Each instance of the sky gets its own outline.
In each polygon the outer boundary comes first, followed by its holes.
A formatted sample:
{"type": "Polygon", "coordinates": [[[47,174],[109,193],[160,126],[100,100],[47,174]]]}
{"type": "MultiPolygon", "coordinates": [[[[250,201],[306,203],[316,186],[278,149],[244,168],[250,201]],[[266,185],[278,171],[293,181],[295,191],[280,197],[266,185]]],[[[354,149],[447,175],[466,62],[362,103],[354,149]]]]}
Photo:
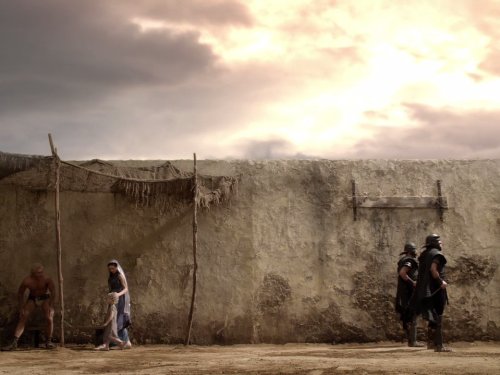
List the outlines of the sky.
{"type": "Polygon", "coordinates": [[[307,159],[312,158],[345,159],[375,158],[426,159],[500,158],[500,0],[243,0],[0,0],[0,151],[31,154],[50,154],[47,136],[51,132],[62,159],[188,159],[195,151],[199,159],[307,159]]]}

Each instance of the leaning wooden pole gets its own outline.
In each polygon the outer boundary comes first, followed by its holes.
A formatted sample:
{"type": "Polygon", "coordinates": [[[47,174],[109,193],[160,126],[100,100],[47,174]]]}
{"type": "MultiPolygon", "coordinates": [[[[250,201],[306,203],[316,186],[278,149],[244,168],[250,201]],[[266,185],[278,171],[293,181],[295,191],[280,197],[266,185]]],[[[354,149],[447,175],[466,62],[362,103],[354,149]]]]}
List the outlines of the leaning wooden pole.
{"type": "Polygon", "coordinates": [[[65,344],[64,325],[64,302],[63,285],[62,262],[61,234],[60,215],[60,168],[61,164],[57,152],[57,150],[54,146],[51,134],[48,135],[54,163],[55,177],[55,207],[56,241],[57,262],[60,308],[60,313],[61,317],[60,324],[60,344],[63,348],[65,344]]]}
{"type": "Polygon", "coordinates": [[[197,273],[197,233],[198,229],[197,216],[197,209],[198,205],[197,202],[198,192],[197,169],[197,164],[196,153],[194,153],[194,165],[193,188],[193,254],[193,269],[192,288],[192,292],[190,309],[188,317],[188,323],[186,332],[185,345],[189,345],[193,318],[196,295],[197,273]]]}

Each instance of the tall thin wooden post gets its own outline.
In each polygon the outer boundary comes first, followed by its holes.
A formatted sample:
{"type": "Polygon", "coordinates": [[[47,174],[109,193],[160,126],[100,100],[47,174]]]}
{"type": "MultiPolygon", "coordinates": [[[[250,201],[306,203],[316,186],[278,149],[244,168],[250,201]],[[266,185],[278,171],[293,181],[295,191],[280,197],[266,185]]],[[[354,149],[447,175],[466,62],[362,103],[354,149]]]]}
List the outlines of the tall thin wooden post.
{"type": "Polygon", "coordinates": [[[55,176],[55,213],[56,235],[56,244],[57,258],[58,276],[60,311],[61,318],[60,325],[60,344],[63,348],[65,344],[64,327],[64,302],[63,285],[62,262],[61,234],[60,215],[60,168],[61,164],[57,152],[57,150],[54,146],[51,134],[49,134],[48,137],[54,162],[55,176]]]}
{"type": "Polygon", "coordinates": [[[194,165],[193,188],[194,190],[193,195],[193,268],[192,291],[191,304],[189,313],[188,318],[188,322],[185,341],[185,345],[189,345],[194,311],[194,307],[196,295],[197,273],[197,233],[198,229],[197,216],[197,197],[198,193],[197,170],[197,164],[196,153],[194,153],[194,165]]]}
{"type": "Polygon", "coordinates": [[[356,184],[354,178],[351,182],[352,186],[352,198],[353,216],[353,220],[356,221],[357,221],[357,205],[358,207],[357,197],[356,184]]]}
{"type": "Polygon", "coordinates": [[[443,202],[442,191],[441,180],[437,180],[438,199],[437,200],[439,217],[441,222],[444,222],[444,215],[443,202]]]}

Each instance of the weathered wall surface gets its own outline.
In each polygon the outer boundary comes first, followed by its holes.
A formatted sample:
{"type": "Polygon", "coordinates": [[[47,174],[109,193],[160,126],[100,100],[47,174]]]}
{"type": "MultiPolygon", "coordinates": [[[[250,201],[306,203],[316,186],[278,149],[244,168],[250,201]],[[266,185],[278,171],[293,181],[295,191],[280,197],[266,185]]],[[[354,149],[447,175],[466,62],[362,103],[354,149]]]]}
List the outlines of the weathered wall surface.
{"type": "MultiPolygon", "coordinates": [[[[320,161],[222,162],[202,161],[198,169],[204,174],[241,175],[238,192],[229,204],[201,212],[199,219],[199,281],[193,333],[194,343],[319,342],[366,341],[401,338],[402,334],[393,306],[396,281],[395,263],[407,239],[421,245],[427,233],[441,233],[448,262],[450,304],[446,313],[446,339],[500,339],[500,161],[320,161]],[[352,178],[356,181],[360,194],[387,196],[433,196],[437,195],[436,180],[440,179],[449,205],[442,224],[435,209],[358,209],[358,220],[354,222],[350,200],[352,178]]],[[[191,207],[183,207],[162,216],[152,209],[137,209],[122,196],[109,193],[86,193],[66,191],[61,196],[64,278],[67,323],[75,327],[66,333],[74,340],[86,340],[89,334],[76,328],[97,323],[102,319],[103,299],[107,291],[106,262],[113,257],[119,259],[127,273],[132,295],[133,335],[137,342],[177,343],[183,340],[191,292],[191,207]]],[[[15,294],[20,281],[29,271],[30,264],[36,261],[44,263],[49,274],[56,278],[53,193],[29,191],[11,176],[0,181],[0,326],[12,325],[16,302],[15,294]]],[[[183,170],[192,169],[191,162],[182,161],[174,163],[183,170]]]]}

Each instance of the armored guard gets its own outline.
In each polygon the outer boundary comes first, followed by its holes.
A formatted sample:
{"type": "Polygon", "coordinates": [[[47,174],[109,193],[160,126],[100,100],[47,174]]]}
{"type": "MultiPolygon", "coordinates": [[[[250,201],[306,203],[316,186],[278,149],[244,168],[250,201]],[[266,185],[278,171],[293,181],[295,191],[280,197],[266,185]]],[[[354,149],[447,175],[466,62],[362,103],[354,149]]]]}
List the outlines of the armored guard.
{"type": "Polygon", "coordinates": [[[417,335],[416,314],[409,306],[411,298],[414,292],[416,284],[418,272],[418,264],[416,259],[417,255],[416,246],[413,242],[407,242],[404,247],[404,251],[400,254],[400,258],[397,265],[398,281],[395,307],[397,313],[399,313],[403,328],[407,336],[408,346],[413,347],[420,347],[424,345],[417,342],[417,335]]]}
{"type": "Polygon", "coordinates": [[[421,314],[424,319],[428,321],[428,342],[427,347],[438,352],[446,352],[451,350],[443,346],[442,319],[445,307],[448,301],[444,271],[447,261],[442,251],[442,243],[438,234],[432,234],[426,237],[425,248],[418,259],[419,263],[418,275],[416,288],[411,305],[414,307],[417,314],[421,314]]]}

